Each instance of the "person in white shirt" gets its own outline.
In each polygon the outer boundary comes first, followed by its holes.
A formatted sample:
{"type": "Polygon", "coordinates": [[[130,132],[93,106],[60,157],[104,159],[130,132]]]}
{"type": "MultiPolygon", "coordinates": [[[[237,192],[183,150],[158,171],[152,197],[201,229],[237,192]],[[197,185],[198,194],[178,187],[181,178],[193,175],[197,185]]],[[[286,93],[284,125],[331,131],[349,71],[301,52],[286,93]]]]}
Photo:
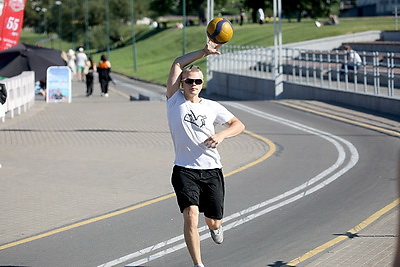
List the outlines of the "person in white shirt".
{"type": "MultiPolygon", "coordinates": [[[[355,68],[358,69],[362,64],[362,60],[359,54],[350,47],[350,45],[346,45],[348,44],[344,45],[344,50],[346,51],[347,55],[347,70],[354,70],[355,68]]],[[[345,69],[345,64],[343,64],[341,70],[342,68],[342,73],[345,69]]]]}
{"type": "Polygon", "coordinates": [[[213,240],[218,244],[223,243],[223,235],[222,224],[225,189],[220,156],[216,148],[224,139],[240,134],[245,128],[241,121],[219,103],[199,96],[204,82],[203,74],[199,67],[192,65],[188,67],[192,62],[212,54],[221,54],[217,49],[222,45],[216,44],[209,40],[203,49],[188,53],[175,59],[171,67],[167,83],[167,117],[175,151],[174,166],[171,181],[177,197],[177,201],[184,220],[184,235],[186,244],[195,267],[203,266],[200,249],[200,238],[198,230],[199,213],[203,212],[213,240]],[[226,128],[216,133],[214,128],[214,124],[226,124],[226,128]]]}
{"type": "Polygon", "coordinates": [[[77,70],[76,69],[76,58],[74,50],[70,49],[69,48],[67,55],[67,63],[68,67],[72,70],[71,71],[73,77],[75,75],[77,70]]]}
{"type": "Polygon", "coordinates": [[[79,49],[79,51],[76,56],[77,74],[78,81],[84,81],[84,76],[83,71],[85,67],[87,60],[88,59],[86,53],[85,55],[84,50],[81,46],[79,49]]]}
{"type": "Polygon", "coordinates": [[[264,12],[262,8],[259,8],[257,12],[258,14],[258,18],[259,24],[264,24],[265,17],[264,12]]]}

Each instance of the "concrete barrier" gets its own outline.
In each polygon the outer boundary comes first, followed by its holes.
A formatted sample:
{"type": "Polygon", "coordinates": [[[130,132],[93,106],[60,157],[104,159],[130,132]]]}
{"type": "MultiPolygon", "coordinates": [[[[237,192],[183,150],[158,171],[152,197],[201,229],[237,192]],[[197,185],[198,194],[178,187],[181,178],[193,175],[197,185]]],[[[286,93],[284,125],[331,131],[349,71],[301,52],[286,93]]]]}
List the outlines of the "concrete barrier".
{"type": "Polygon", "coordinates": [[[365,31],[367,32],[354,33],[337,36],[322,38],[319,39],[300,42],[287,44],[282,46],[284,48],[309,49],[312,50],[314,49],[319,50],[332,50],[341,47],[342,43],[349,42],[372,42],[380,39],[381,35],[381,31],[365,31]]]}
{"type": "Polygon", "coordinates": [[[359,108],[370,110],[376,112],[389,114],[399,116],[400,114],[400,98],[398,99],[357,92],[336,90],[324,88],[320,88],[307,85],[301,85],[294,83],[284,82],[284,90],[281,98],[286,99],[293,99],[314,100],[338,103],[359,108]]]}
{"type": "Polygon", "coordinates": [[[306,85],[294,83],[287,81],[283,81],[283,93],[275,97],[275,84],[274,80],[263,78],[244,76],[233,74],[217,72],[213,72],[212,78],[208,82],[206,93],[211,94],[215,94],[226,97],[242,100],[261,100],[284,99],[299,99],[308,100],[327,101],[370,110],[376,112],[384,113],[399,116],[400,114],[400,98],[388,97],[360,92],[348,91],[325,88],[318,87],[317,85],[306,85]]]}
{"type": "Polygon", "coordinates": [[[226,97],[243,100],[257,100],[274,99],[275,97],[274,81],[269,79],[239,75],[232,74],[219,72],[213,72],[213,78],[208,81],[207,88],[206,92],[226,97]]]}

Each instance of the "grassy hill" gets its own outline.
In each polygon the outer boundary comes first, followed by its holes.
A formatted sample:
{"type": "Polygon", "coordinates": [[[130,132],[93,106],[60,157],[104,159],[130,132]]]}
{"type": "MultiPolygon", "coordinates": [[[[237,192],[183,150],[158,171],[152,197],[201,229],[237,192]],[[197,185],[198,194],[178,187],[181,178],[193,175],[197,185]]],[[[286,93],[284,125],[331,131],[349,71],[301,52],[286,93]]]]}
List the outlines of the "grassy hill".
{"type": "MultiPolygon", "coordinates": [[[[151,30],[146,27],[142,28],[138,27],[138,32],[136,46],[136,52],[137,72],[134,72],[134,68],[132,47],[128,41],[127,46],[110,51],[110,59],[113,71],[144,80],[164,84],[169,71],[170,65],[174,59],[182,54],[183,34],[182,30],[171,28],[163,30],[151,30]]],[[[290,43],[320,38],[370,30],[394,30],[395,25],[393,17],[362,17],[360,18],[342,18],[339,25],[317,28],[312,20],[303,20],[302,23],[282,21],[283,43],[290,43]]],[[[234,35],[229,44],[234,45],[269,46],[273,45],[273,32],[274,28],[273,23],[268,23],[263,25],[256,24],[234,25],[234,35]]],[[[186,40],[186,52],[200,49],[204,46],[206,39],[205,26],[194,26],[186,28],[185,32],[186,40]]],[[[34,38],[31,34],[23,33],[20,41],[31,43],[34,38]]],[[[205,59],[199,61],[196,63],[205,70],[205,59]]],[[[66,43],[62,43],[62,49],[67,50],[71,45],[66,43]]],[[[95,61],[98,61],[101,53],[93,54],[95,61]]],[[[53,46],[58,49],[59,45],[58,41],[54,41],[53,46]]]]}

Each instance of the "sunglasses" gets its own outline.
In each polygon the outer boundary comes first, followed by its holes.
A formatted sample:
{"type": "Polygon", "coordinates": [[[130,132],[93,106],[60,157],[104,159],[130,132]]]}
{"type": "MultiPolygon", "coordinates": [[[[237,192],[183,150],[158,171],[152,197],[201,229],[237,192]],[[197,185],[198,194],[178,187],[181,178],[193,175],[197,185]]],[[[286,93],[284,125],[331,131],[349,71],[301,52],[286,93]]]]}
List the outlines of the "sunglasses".
{"type": "Polygon", "coordinates": [[[188,78],[184,79],[184,82],[187,84],[193,84],[193,82],[197,85],[199,85],[203,83],[203,80],[201,79],[195,79],[188,78]]]}

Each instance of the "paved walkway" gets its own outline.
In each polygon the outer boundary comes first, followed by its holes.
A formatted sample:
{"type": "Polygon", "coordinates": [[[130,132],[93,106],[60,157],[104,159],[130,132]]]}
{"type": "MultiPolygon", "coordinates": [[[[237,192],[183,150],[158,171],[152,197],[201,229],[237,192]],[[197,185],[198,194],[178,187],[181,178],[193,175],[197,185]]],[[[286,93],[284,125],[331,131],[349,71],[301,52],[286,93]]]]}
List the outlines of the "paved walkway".
{"type": "Polygon", "coordinates": [[[345,266],[354,267],[362,266],[369,267],[375,266],[384,267],[389,267],[394,266],[393,262],[395,255],[398,236],[397,232],[398,222],[398,209],[397,207],[380,218],[355,235],[334,246],[329,248],[310,260],[297,266],[318,267],[341,267],[345,266]]]}
{"type": "MultiPolygon", "coordinates": [[[[111,91],[108,98],[100,97],[98,85],[93,96],[89,98],[85,97],[85,87],[83,83],[73,82],[73,100],[71,104],[47,104],[40,98],[28,112],[0,124],[0,145],[2,153],[0,159],[0,212],[1,216],[0,231],[0,246],[18,240],[76,222],[103,214],[172,192],[169,180],[173,157],[173,149],[166,120],[164,101],[129,101],[126,95],[111,91]]],[[[360,232],[356,238],[348,239],[301,264],[298,266],[391,266],[397,234],[397,207],[360,232]]],[[[245,134],[235,138],[226,140],[220,148],[224,161],[224,168],[226,173],[254,160],[268,151],[267,145],[260,140],[245,134]],[[239,152],[246,157],[234,157],[239,152]]],[[[318,103],[302,103],[310,106],[318,103]]]]}
{"type": "MultiPolygon", "coordinates": [[[[40,98],[28,112],[0,124],[0,145],[2,153],[0,159],[0,212],[1,216],[0,231],[0,245],[24,238],[56,228],[113,211],[173,192],[170,179],[173,162],[173,147],[166,119],[165,101],[129,101],[126,95],[111,91],[108,98],[100,96],[97,83],[94,95],[88,99],[85,95],[85,87],[83,83],[74,82],[72,103],[57,103],[47,104],[40,98]]],[[[244,134],[236,138],[226,140],[219,148],[224,160],[224,171],[227,173],[260,157],[268,151],[268,146],[262,141],[248,135],[244,134]],[[246,156],[233,157],[239,153],[246,156]]]]}

